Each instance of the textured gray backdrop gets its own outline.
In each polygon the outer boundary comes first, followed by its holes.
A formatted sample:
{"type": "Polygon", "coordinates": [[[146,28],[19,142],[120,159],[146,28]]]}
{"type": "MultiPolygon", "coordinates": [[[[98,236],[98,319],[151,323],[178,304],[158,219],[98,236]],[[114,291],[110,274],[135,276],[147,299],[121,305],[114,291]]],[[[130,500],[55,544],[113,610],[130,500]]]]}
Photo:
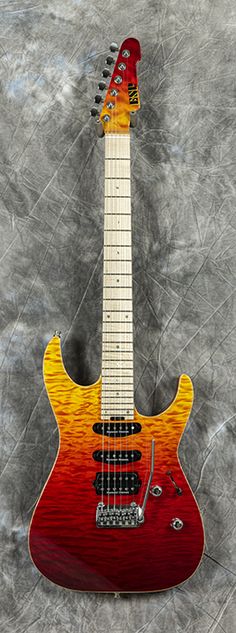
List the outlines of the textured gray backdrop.
{"type": "Polygon", "coordinates": [[[0,617],[2,633],[168,633],[233,633],[236,625],[236,593],[235,510],[236,506],[235,431],[235,393],[236,347],[235,326],[236,220],[235,216],[236,16],[235,0],[98,0],[91,2],[87,0],[1,0],[1,70],[1,348],[1,565],[0,617]],[[131,132],[136,406],[143,414],[157,413],[173,399],[180,372],[189,372],[195,385],[194,408],[180,447],[180,457],[203,514],[207,545],[201,565],[194,576],[180,587],[160,594],[133,595],[116,600],[111,595],[70,593],[43,578],[32,564],[27,549],[27,533],[33,507],[54,461],[59,437],[43,386],[42,363],[44,348],[56,328],[61,329],[64,359],[69,374],[84,385],[94,381],[100,373],[101,337],[104,140],[97,139],[89,113],[111,41],[122,42],[128,35],[139,38],[143,55],[138,70],[141,104],[137,128],[131,132]]]}

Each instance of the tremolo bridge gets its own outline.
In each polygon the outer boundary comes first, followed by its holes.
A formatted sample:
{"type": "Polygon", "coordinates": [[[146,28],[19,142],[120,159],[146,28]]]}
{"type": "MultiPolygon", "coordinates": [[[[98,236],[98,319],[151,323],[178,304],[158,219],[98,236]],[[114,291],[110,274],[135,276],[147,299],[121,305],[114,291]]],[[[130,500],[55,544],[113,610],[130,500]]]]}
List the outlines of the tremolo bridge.
{"type": "Polygon", "coordinates": [[[141,514],[141,507],[136,504],[136,502],[132,502],[128,505],[114,506],[110,506],[106,505],[102,502],[99,502],[97,507],[96,518],[96,523],[97,527],[112,528],[121,528],[138,527],[143,521],[141,514]]]}

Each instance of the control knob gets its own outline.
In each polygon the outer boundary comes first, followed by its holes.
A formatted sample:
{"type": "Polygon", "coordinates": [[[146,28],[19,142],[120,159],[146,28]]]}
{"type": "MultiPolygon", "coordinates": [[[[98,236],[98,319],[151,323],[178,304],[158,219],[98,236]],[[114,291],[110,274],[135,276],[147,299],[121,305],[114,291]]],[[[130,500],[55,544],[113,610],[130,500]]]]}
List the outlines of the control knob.
{"type": "Polygon", "coordinates": [[[173,529],[178,530],[182,529],[183,525],[183,521],[180,519],[176,517],[174,518],[173,518],[170,524],[173,529]]]}
{"type": "Polygon", "coordinates": [[[153,496],[157,497],[161,495],[162,493],[162,489],[159,485],[154,485],[150,490],[150,492],[153,496]]]}

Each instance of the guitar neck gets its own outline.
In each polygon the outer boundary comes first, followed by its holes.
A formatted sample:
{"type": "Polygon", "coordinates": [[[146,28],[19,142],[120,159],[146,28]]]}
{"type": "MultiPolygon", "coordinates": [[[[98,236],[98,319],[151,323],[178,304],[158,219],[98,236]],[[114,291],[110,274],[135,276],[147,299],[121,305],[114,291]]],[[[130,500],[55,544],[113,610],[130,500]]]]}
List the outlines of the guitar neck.
{"type": "Polygon", "coordinates": [[[132,289],[132,247],[131,224],[131,194],[130,171],[130,134],[110,134],[105,134],[105,197],[104,220],[104,257],[103,280],[103,321],[102,344],[102,419],[113,419],[117,418],[134,419],[133,371],[133,312],[132,289]]]}

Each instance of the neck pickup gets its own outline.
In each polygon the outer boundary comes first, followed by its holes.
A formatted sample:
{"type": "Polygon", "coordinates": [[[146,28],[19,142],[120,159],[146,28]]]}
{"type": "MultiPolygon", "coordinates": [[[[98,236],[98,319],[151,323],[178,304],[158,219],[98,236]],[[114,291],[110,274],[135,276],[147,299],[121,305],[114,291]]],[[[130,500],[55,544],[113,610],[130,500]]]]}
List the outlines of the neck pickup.
{"type": "Polygon", "coordinates": [[[141,431],[141,424],[133,421],[131,422],[116,423],[110,422],[101,422],[93,424],[93,431],[98,434],[107,436],[112,437],[123,437],[136,434],[141,431]]]}

